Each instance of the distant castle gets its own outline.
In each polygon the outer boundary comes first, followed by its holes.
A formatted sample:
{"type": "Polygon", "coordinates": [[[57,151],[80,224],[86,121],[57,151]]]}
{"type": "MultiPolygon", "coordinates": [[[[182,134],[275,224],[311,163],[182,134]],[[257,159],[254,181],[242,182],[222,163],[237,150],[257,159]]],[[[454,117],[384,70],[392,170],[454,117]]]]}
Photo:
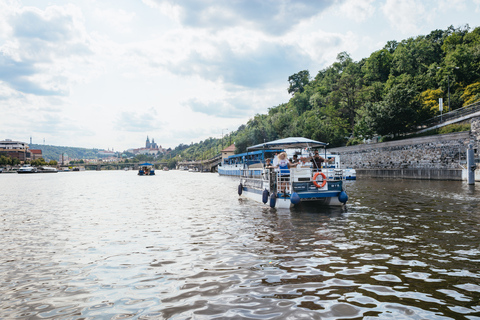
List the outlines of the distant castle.
{"type": "Polygon", "coordinates": [[[138,148],[132,149],[128,149],[127,151],[132,153],[136,155],[137,154],[144,154],[155,155],[159,153],[164,153],[166,150],[161,147],[163,146],[156,144],[153,138],[151,142],[150,141],[148,135],[145,143],[145,147],[138,148]]]}
{"type": "Polygon", "coordinates": [[[159,149],[159,147],[155,142],[153,138],[152,137],[152,142],[149,141],[149,137],[147,136],[145,147],[145,148],[150,149],[159,149]]]}

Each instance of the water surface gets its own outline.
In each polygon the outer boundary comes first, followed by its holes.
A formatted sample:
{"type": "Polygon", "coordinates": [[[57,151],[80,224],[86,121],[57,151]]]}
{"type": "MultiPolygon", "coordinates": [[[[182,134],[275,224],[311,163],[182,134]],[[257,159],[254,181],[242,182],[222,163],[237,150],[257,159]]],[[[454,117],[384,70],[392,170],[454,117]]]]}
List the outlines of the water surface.
{"type": "Polygon", "coordinates": [[[480,319],[480,293],[479,190],[462,182],[368,179],[346,182],[350,201],[345,209],[332,209],[307,206],[290,210],[271,209],[236,195],[238,180],[207,173],[159,172],[153,177],[138,177],[134,171],[88,171],[28,175],[0,174],[0,319],[480,319]]]}

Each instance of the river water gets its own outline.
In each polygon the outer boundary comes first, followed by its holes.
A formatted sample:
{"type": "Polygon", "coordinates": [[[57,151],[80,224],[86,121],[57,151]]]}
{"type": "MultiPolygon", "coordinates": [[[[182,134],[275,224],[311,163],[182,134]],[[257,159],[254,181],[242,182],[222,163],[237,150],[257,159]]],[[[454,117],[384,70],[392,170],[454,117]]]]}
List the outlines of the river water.
{"type": "Polygon", "coordinates": [[[0,319],[480,319],[480,187],[467,186],[466,182],[365,179],[347,182],[349,201],[345,209],[305,207],[288,210],[274,210],[237,195],[237,179],[206,173],[192,173],[176,171],[158,172],[156,176],[140,177],[133,171],[88,171],[28,175],[0,174],[0,319]]]}

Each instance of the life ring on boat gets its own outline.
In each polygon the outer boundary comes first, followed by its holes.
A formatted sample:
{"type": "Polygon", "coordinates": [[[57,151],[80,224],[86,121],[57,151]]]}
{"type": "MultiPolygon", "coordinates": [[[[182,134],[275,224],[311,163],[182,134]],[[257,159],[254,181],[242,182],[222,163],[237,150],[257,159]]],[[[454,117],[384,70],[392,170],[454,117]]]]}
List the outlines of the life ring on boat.
{"type": "Polygon", "coordinates": [[[322,172],[317,172],[313,177],[313,183],[315,186],[319,188],[323,188],[325,185],[327,181],[326,182],[326,177],[324,173],[322,172]],[[321,185],[318,184],[316,180],[316,178],[319,176],[317,175],[321,175],[323,179],[323,181],[321,185]]]}

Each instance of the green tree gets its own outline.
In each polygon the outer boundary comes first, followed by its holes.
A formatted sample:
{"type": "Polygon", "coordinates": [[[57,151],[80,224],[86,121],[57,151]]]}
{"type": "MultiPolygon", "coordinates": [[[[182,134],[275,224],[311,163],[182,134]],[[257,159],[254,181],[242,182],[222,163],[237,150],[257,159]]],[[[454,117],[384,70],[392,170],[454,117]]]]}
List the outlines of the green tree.
{"type": "Polygon", "coordinates": [[[304,91],[304,86],[308,84],[310,80],[310,75],[308,70],[304,70],[292,75],[288,78],[288,83],[289,81],[290,85],[288,89],[288,93],[290,93],[293,95],[298,92],[301,93],[304,91]]]}
{"type": "Polygon", "coordinates": [[[369,58],[366,61],[362,68],[365,74],[365,79],[370,82],[386,82],[389,76],[391,67],[392,67],[393,55],[386,49],[382,49],[371,54],[369,58]]]}

